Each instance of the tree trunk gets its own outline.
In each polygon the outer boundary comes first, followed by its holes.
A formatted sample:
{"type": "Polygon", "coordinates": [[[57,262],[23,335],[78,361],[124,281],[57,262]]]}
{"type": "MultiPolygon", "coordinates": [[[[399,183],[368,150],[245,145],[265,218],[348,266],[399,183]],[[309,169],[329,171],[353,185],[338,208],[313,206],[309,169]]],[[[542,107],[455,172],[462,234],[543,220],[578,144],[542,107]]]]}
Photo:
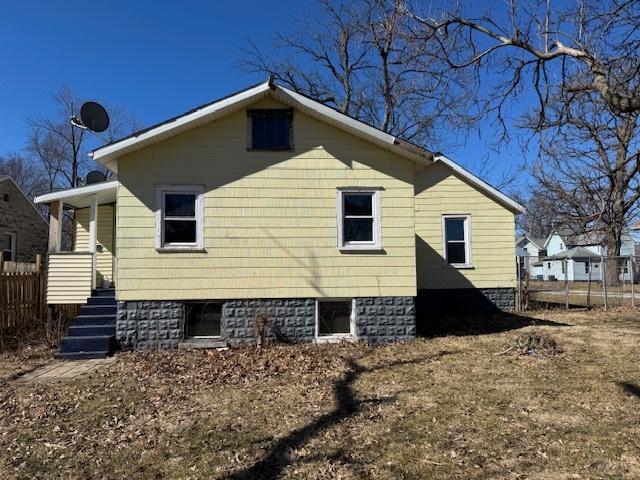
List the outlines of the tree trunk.
{"type": "Polygon", "coordinates": [[[606,276],[605,280],[608,285],[614,286],[620,284],[620,259],[619,259],[621,248],[622,224],[612,224],[606,233],[604,241],[604,245],[606,249],[606,276]]]}

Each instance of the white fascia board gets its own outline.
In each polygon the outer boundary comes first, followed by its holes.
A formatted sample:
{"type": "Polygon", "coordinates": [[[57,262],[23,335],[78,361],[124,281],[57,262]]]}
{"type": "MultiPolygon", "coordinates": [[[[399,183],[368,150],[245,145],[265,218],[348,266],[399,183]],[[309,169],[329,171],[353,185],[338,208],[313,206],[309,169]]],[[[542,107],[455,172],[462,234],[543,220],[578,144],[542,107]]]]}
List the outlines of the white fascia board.
{"type": "Polygon", "coordinates": [[[186,115],[179,117],[172,121],[158,126],[143,133],[137,136],[126,138],[119,142],[95,150],[89,155],[95,160],[101,163],[109,163],[109,157],[117,154],[122,151],[139,143],[153,139],[153,138],[206,117],[212,116],[216,113],[226,108],[238,103],[249,99],[270,89],[269,83],[266,82],[257,86],[242,92],[186,115]]]}
{"type": "Polygon", "coordinates": [[[294,107],[303,107],[302,110],[306,110],[314,113],[324,121],[353,134],[379,145],[384,146],[401,156],[426,165],[432,164],[431,158],[429,158],[430,152],[425,151],[425,156],[410,151],[398,145],[401,141],[394,136],[360,121],[339,112],[323,104],[282,86],[276,85],[274,93],[275,98],[294,107]]]}
{"type": "Polygon", "coordinates": [[[22,189],[15,181],[12,177],[8,176],[0,179],[0,184],[4,181],[10,181],[18,191],[37,213],[39,218],[40,218],[48,225],[48,220],[44,218],[40,212],[35,205],[22,189]]]}
{"type": "Polygon", "coordinates": [[[506,206],[514,212],[521,213],[525,211],[525,207],[520,204],[476,176],[469,172],[459,165],[443,155],[438,155],[434,157],[434,161],[436,162],[440,161],[446,165],[452,170],[472,184],[490,195],[500,203],[506,206]]]}
{"type": "Polygon", "coordinates": [[[417,153],[420,149],[416,147],[416,153],[400,145],[403,142],[395,137],[380,130],[336,111],[316,101],[283,87],[266,82],[259,85],[186,115],[182,116],[137,135],[98,149],[91,153],[92,158],[115,171],[117,170],[114,161],[120,155],[135,149],[136,145],[152,142],[156,137],[164,138],[173,131],[180,131],[192,123],[199,123],[217,118],[226,114],[239,104],[249,102],[253,98],[268,92],[275,98],[290,106],[309,112],[324,121],[344,130],[388,149],[399,155],[428,166],[432,163],[430,152],[424,150],[424,154],[417,153]]]}
{"type": "Polygon", "coordinates": [[[118,180],[112,180],[112,181],[100,183],[79,187],[53,192],[39,196],[34,199],[34,203],[41,204],[51,203],[51,202],[79,196],[87,195],[87,196],[111,190],[116,190],[118,185],[118,180]]]}
{"type": "Polygon", "coordinates": [[[548,236],[544,244],[543,249],[546,249],[548,244],[553,236],[556,234],[555,230],[552,230],[550,234],[548,236]]]}

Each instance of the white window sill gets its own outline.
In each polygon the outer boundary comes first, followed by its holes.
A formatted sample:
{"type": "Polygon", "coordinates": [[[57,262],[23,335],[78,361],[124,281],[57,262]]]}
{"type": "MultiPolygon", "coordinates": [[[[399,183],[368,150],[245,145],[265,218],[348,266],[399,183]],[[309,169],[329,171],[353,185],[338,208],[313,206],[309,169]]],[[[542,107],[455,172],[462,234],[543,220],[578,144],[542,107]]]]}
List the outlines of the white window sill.
{"type": "Polygon", "coordinates": [[[198,247],[162,247],[154,249],[160,253],[206,253],[207,251],[206,249],[198,247]]]}
{"type": "Polygon", "coordinates": [[[316,336],[315,341],[317,343],[337,343],[345,341],[350,342],[355,342],[356,338],[354,335],[349,333],[350,334],[342,334],[324,335],[320,335],[316,336]]]}
{"type": "Polygon", "coordinates": [[[366,251],[374,252],[378,252],[383,251],[383,246],[367,245],[356,245],[358,246],[351,245],[346,246],[341,246],[337,249],[342,252],[348,252],[352,251],[359,252],[368,252],[366,251]]]}
{"type": "Polygon", "coordinates": [[[457,269],[474,269],[475,267],[471,264],[451,264],[445,263],[445,267],[447,267],[457,269]]]}

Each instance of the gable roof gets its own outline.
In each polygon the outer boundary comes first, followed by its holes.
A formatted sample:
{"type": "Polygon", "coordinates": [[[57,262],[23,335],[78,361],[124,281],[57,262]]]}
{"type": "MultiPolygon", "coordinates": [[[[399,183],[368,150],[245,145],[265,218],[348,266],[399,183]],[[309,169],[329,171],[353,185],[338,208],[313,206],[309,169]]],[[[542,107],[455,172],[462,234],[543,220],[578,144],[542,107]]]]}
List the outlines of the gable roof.
{"type": "Polygon", "coordinates": [[[517,212],[524,212],[524,207],[443,155],[433,153],[423,148],[396,137],[290,89],[276,84],[270,78],[269,80],[196,108],[96,149],[90,153],[91,158],[117,173],[117,158],[227,115],[261,99],[269,97],[297,109],[310,116],[372,143],[405,158],[426,166],[439,162],[443,163],[456,173],[512,211],[517,212]]]}
{"type": "Polygon", "coordinates": [[[24,198],[26,202],[30,204],[39,217],[44,223],[48,225],[48,220],[43,217],[41,213],[35,205],[18,184],[13,179],[13,178],[7,175],[2,175],[4,176],[0,176],[0,183],[7,181],[11,182],[15,188],[24,198]]]}
{"type": "MultiPolygon", "coordinates": [[[[558,235],[563,242],[569,247],[584,246],[599,246],[603,244],[605,239],[605,232],[600,231],[576,232],[569,227],[563,226],[564,227],[559,227],[553,230],[545,242],[545,247],[554,235],[558,235]]],[[[622,236],[628,238],[632,238],[627,230],[623,232],[622,236]]]]}
{"type": "Polygon", "coordinates": [[[545,243],[545,239],[538,238],[532,237],[530,234],[526,233],[519,237],[516,241],[517,244],[524,240],[527,240],[540,250],[543,250],[544,248],[545,243]]]}
{"type": "Polygon", "coordinates": [[[575,247],[555,254],[551,256],[545,257],[545,260],[550,259],[561,259],[568,258],[566,259],[583,258],[600,258],[600,255],[585,248],[580,246],[575,247]]]}

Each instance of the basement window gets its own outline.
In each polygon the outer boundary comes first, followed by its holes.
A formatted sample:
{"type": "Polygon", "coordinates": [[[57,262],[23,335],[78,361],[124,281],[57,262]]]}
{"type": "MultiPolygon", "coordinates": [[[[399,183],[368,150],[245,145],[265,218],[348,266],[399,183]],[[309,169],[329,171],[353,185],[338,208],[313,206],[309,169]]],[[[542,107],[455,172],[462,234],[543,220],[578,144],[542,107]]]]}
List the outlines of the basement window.
{"type": "Polygon", "coordinates": [[[186,304],[186,337],[196,338],[220,337],[222,310],[222,302],[194,302],[186,304]]]}
{"type": "Polygon", "coordinates": [[[350,337],[353,333],[354,315],[355,307],[354,309],[355,299],[349,299],[347,300],[316,300],[316,338],[319,340],[344,337],[350,337]]]}
{"type": "Polygon", "coordinates": [[[292,140],[293,110],[289,109],[257,109],[247,111],[248,118],[250,146],[250,150],[292,150],[292,140]]]}
{"type": "Polygon", "coordinates": [[[162,249],[203,249],[203,201],[202,197],[203,187],[186,185],[163,185],[157,187],[156,234],[156,247],[162,249]]]}

